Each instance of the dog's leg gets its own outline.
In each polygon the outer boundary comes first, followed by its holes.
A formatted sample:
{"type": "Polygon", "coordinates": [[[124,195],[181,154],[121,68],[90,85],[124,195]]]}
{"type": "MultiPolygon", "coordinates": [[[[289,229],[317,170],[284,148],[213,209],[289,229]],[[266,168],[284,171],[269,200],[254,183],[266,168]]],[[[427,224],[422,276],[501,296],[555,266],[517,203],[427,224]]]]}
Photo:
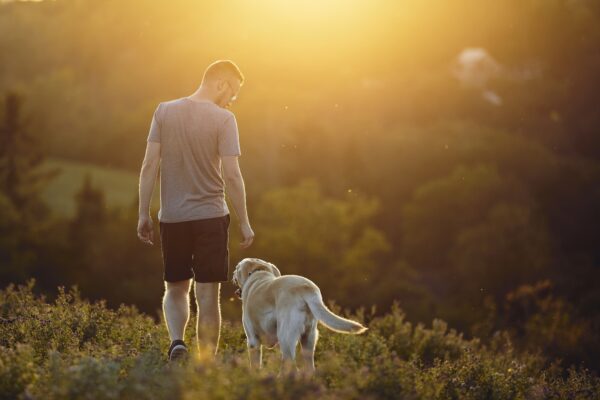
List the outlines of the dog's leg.
{"type": "Polygon", "coordinates": [[[315,319],[305,333],[301,336],[300,341],[302,348],[302,353],[304,364],[302,368],[312,374],[315,370],[314,359],[314,355],[316,346],[318,339],[317,319],[315,319]]]}
{"type": "Polygon", "coordinates": [[[297,318],[292,315],[285,317],[282,324],[278,324],[277,329],[277,335],[282,355],[282,361],[280,373],[285,373],[297,369],[295,361],[296,355],[296,350],[302,329],[302,325],[297,318]]]}
{"type": "Polygon", "coordinates": [[[262,368],[262,346],[258,337],[255,333],[252,324],[244,318],[242,320],[245,333],[246,333],[247,343],[250,364],[251,368],[262,368]]]}
{"type": "Polygon", "coordinates": [[[250,363],[251,368],[262,368],[262,346],[260,343],[251,345],[249,341],[248,343],[248,347],[250,363]]]}
{"type": "Polygon", "coordinates": [[[296,369],[296,365],[295,361],[297,340],[292,343],[288,341],[279,343],[282,355],[281,364],[279,375],[283,373],[288,373],[296,369]]]}

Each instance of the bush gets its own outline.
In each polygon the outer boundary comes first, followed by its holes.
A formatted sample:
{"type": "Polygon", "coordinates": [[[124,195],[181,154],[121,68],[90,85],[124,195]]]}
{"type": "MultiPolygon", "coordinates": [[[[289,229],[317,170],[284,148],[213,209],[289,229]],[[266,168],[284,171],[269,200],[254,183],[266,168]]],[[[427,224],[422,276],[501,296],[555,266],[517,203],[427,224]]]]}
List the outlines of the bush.
{"type": "Polygon", "coordinates": [[[122,306],[117,310],[109,310],[103,302],[92,303],[82,300],[76,288],[66,291],[60,288],[58,298],[51,304],[32,294],[33,282],[25,286],[10,286],[0,292],[0,399],[173,399],[184,398],[229,399],[496,399],[532,398],[589,399],[598,398],[600,380],[585,370],[565,370],[534,355],[515,352],[506,333],[497,333],[486,348],[477,339],[466,340],[440,320],[433,321],[433,328],[407,323],[399,307],[395,304],[389,314],[370,320],[368,333],[359,336],[343,335],[322,329],[316,355],[317,373],[313,378],[300,372],[278,377],[279,353],[277,349],[264,351],[265,368],[257,371],[249,368],[241,324],[224,321],[220,346],[220,355],[216,361],[202,359],[194,350],[188,364],[182,366],[167,364],[165,351],[168,345],[168,337],[163,322],[158,324],[132,307],[122,306]]]}

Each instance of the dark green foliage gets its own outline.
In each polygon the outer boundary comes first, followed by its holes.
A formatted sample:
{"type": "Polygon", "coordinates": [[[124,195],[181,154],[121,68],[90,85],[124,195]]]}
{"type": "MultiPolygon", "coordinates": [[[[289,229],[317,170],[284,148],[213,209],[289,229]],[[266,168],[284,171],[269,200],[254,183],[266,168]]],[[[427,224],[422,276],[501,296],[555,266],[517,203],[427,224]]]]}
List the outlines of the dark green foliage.
{"type": "MultiPolygon", "coordinates": [[[[321,282],[321,288],[328,298],[347,300],[346,304],[357,308],[363,302],[376,302],[374,296],[370,298],[365,297],[372,285],[378,285],[382,255],[390,251],[390,246],[382,232],[372,227],[369,222],[378,210],[379,204],[377,200],[355,193],[350,193],[342,198],[332,198],[324,195],[318,183],[313,180],[305,180],[296,185],[272,190],[263,195],[254,212],[255,218],[254,228],[260,232],[252,249],[253,254],[281,266],[284,274],[299,274],[321,282]],[[359,299],[345,298],[347,293],[358,292],[366,293],[359,299]]],[[[234,260],[237,253],[234,248],[234,260]]]]}
{"type": "Polygon", "coordinates": [[[584,370],[563,370],[555,366],[544,367],[544,359],[515,351],[505,336],[497,335],[489,347],[482,346],[478,340],[466,340],[438,320],[431,329],[406,323],[402,312],[396,305],[391,313],[371,320],[367,333],[359,336],[341,335],[322,328],[316,358],[317,374],[312,378],[300,373],[277,377],[279,356],[277,349],[265,351],[265,368],[259,371],[249,369],[242,329],[239,323],[224,323],[218,359],[214,362],[198,358],[194,348],[190,362],[182,367],[166,363],[167,334],[162,321],[157,324],[134,308],[123,306],[116,310],[107,309],[102,301],[92,304],[82,300],[77,289],[61,292],[55,302],[49,304],[32,293],[33,281],[26,286],[10,286],[0,292],[0,399],[173,399],[192,398],[217,399],[504,399],[599,399],[600,380],[584,370]]]}
{"type": "Polygon", "coordinates": [[[45,238],[50,229],[48,206],[41,199],[40,192],[46,183],[59,171],[53,170],[42,170],[40,167],[44,157],[36,137],[30,132],[22,114],[22,98],[15,93],[9,92],[3,98],[0,125],[0,266],[0,282],[22,281],[31,275],[37,268],[46,247],[45,238]]]}

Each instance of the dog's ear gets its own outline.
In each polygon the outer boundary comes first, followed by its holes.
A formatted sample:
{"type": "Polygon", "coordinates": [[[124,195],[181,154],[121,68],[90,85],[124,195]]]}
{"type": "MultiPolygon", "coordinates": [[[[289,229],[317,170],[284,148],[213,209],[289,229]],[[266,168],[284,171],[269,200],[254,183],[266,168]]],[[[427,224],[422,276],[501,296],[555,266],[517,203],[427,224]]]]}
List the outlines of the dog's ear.
{"type": "Polygon", "coordinates": [[[259,259],[255,259],[255,260],[249,268],[248,271],[250,273],[257,271],[262,270],[272,273],[275,276],[280,278],[281,274],[277,267],[273,264],[259,259]]]}
{"type": "Polygon", "coordinates": [[[251,263],[247,269],[247,273],[249,274],[258,271],[263,270],[268,272],[272,272],[270,268],[268,267],[267,263],[261,260],[256,260],[251,263]]]}
{"type": "Polygon", "coordinates": [[[270,263],[267,264],[271,267],[271,272],[277,277],[281,277],[281,274],[279,270],[274,264],[270,263]]]}
{"type": "Polygon", "coordinates": [[[244,259],[237,264],[234,270],[232,277],[232,283],[237,286],[241,287],[243,285],[244,275],[247,266],[248,260],[249,259],[244,259]]]}
{"type": "Polygon", "coordinates": [[[232,280],[231,280],[233,285],[238,286],[239,286],[237,279],[237,271],[238,273],[237,267],[234,271],[233,275],[232,276],[232,280]]]}

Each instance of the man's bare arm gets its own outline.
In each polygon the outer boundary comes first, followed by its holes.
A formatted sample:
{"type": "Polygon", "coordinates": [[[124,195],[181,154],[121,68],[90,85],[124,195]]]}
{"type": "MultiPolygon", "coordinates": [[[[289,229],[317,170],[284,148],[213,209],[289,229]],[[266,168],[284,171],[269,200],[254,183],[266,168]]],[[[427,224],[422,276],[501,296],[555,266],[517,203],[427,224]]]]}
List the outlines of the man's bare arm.
{"type": "Polygon", "coordinates": [[[139,209],[138,232],[138,236],[144,243],[153,244],[153,228],[152,220],[150,216],[150,203],[156,180],[160,163],[160,157],[161,145],[157,142],[148,141],[145,155],[140,173],[139,186],[139,209]]]}
{"type": "Polygon", "coordinates": [[[244,248],[250,246],[254,238],[254,233],[251,228],[249,221],[246,204],[246,195],[244,182],[239,165],[238,156],[222,156],[223,171],[227,195],[232,204],[239,221],[243,239],[241,246],[244,248]]]}

